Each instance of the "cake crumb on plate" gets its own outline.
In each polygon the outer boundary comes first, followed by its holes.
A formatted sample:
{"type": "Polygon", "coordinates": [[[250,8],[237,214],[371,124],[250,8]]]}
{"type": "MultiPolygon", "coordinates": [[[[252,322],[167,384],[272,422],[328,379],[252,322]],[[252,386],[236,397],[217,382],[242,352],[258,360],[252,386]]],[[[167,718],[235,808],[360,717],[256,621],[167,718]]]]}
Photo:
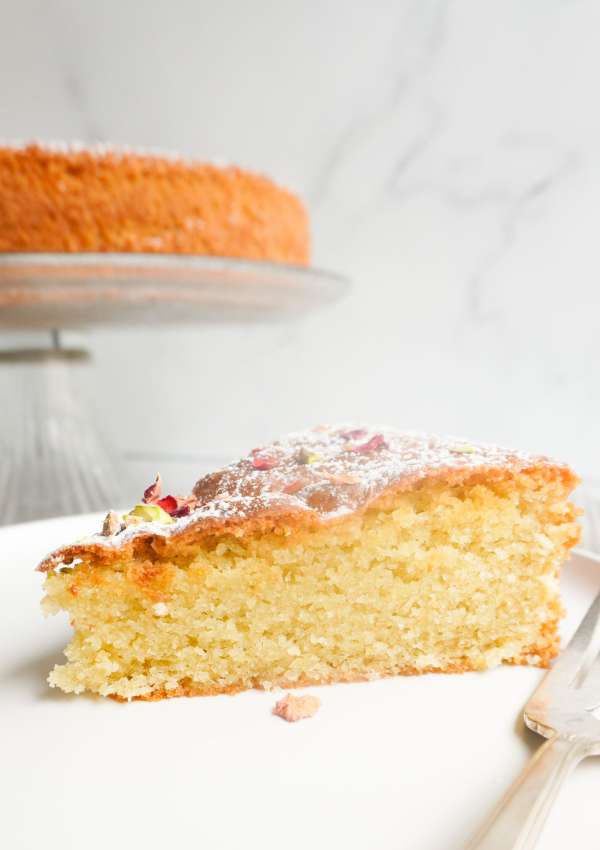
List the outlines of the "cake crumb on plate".
{"type": "Polygon", "coordinates": [[[295,722],[302,719],[307,719],[313,717],[320,707],[320,699],[312,695],[296,696],[289,693],[277,702],[273,709],[273,714],[280,717],[288,722],[295,722]]]}

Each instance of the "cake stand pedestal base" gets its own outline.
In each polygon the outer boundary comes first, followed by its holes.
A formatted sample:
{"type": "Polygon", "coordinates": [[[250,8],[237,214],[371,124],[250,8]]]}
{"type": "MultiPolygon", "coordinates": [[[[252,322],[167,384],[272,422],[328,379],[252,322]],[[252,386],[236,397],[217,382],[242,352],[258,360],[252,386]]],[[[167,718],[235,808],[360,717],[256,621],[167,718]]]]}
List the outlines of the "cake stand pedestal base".
{"type": "Polygon", "coordinates": [[[74,370],[85,368],[91,357],[83,347],[63,345],[60,333],[55,332],[30,335],[19,344],[0,350],[0,375],[1,397],[4,401],[0,432],[0,525],[57,516],[98,511],[124,504],[121,485],[122,475],[104,440],[82,405],[78,402],[72,379],[74,370]]]}

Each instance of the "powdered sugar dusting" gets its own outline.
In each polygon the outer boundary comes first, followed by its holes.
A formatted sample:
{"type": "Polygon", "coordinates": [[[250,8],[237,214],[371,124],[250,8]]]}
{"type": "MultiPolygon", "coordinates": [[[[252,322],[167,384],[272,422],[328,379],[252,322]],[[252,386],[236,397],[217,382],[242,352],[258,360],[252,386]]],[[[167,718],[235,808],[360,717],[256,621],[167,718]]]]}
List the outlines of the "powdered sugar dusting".
{"type": "Polygon", "coordinates": [[[0,148],[18,151],[23,151],[35,146],[45,153],[66,155],[83,154],[100,158],[111,156],[119,158],[134,156],[166,160],[187,165],[204,164],[212,165],[216,168],[227,168],[234,167],[232,163],[223,157],[215,157],[205,160],[183,155],[173,151],[149,147],[138,147],[99,142],[89,144],[76,140],[71,141],[47,140],[8,140],[0,139],[0,148]]]}
{"type": "MultiPolygon", "coordinates": [[[[87,546],[121,549],[139,536],[169,538],[197,528],[199,533],[213,527],[237,527],[249,518],[273,513],[279,516],[305,514],[320,523],[329,522],[359,510],[389,490],[408,490],[424,479],[463,480],[475,472],[518,471],[528,467],[557,466],[548,458],[486,444],[475,444],[462,439],[411,432],[403,432],[384,426],[347,424],[339,426],[320,426],[311,430],[291,434],[286,438],[253,450],[245,458],[199,480],[193,490],[194,506],[189,514],[168,524],[153,522],[136,524],[110,536],[95,535],[79,543],[77,555],[87,546]]],[[[51,555],[51,565],[57,565],[63,551],[67,556],[70,546],[51,555]]]]}
{"type": "Polygon", "coordinates": [[[132,155],[158,157],[175,161],[181,161],[181,156],[175,152],[149,148],[139,148],[102,142],[86,143],[76,140],[69,141],[59,140],[12,140],[0,139],[0,148],[18,151],[24,151],[29,148],[34,147],[48,154],[61,154],[68,155],[85,153],[91,156],[103,157],[108,156],[127,156],[132,155]]]}
{"type": "Polygon", "coordinates": [[[290,499],[297,505],[318,512],[324,519],[354,510],[381,494],[388,488],[404,482],[408,486],[427,476],[431,477],[445,471],[511,467],[551,462],[547,459],[491,445],[473,444],[462,439],[409,432],[400,432],[385,426],[342,425],[333,427],[321,426],[313,430],[291,434],[285,439],[252,451],[248,457],[218,472],[206,476],[195,485],[194,493],[206,506],[219,497],[238,499],[244,497],[271,498],[275,493],[290,499]]]}
{"type": "MultiPolygon", "coordinates": [[[[188,167],[201,166],[211,166],[216,169],[225,170],[241,169],[255,175],[261,174],[252,162],[240,159],[235,162],[223,155],[196,156],[192,154],[183,154],[170,150],[152,147],[122,145],[105,142],[85,143],[78,140],[67,141],[30,139],[30,140],[0,139],[0,148],[15,151],[25,151],[34,147],[48,154],[67,155],[85,154],[100,159],[110,157],[119,159],[134,157],[162,160],[188,167]]],[[[301,194],[301,186],[286,180],[286,188],[296,194],[301,194]]],[[[201,224],[196,223],[193,228],[201,229],[201,224]]],[[[280,181],[275,174],[275,181],[278,186],[280,181]]]]}

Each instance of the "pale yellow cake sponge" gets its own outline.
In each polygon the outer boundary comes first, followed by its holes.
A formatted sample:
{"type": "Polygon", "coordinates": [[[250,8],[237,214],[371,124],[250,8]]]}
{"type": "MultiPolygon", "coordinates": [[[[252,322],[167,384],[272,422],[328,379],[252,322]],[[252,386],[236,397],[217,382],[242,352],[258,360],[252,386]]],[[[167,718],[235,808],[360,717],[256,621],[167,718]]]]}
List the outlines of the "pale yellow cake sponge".
{"type": "Polygon", "coordinates": [[[185,538],[180,547],[125,549],[121,557],[83,559],[69,567],[54,561],[46,579],[45,611],[67,611],[75,634],[66,650],[67,664],[55,666],[48,681],[68,692],[89,691],[122,699],[217,693],[255,687],[266,688],[356,680],[429,671],[482,670],[504,662],[546,665],[557,650],[557,623],[562,611],[557,587],[559,567],[579,534],[573,506],[566,499],[574,481],[537,467],[484,480],[479,475],[455,485],[427,478],[404,492],[384,493],[362,509],[322,525],[276,522],[185,538]]]}

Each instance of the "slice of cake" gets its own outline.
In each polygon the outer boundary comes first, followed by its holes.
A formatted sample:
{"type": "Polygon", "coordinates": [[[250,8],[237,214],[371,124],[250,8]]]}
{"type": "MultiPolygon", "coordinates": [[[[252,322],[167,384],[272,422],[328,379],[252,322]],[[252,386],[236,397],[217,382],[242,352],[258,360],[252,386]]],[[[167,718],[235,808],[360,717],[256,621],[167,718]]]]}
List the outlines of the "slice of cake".
{"type": "Polygon", "coordinates": [[[275,261],[304,265],[309,261],[309,223],[305,207],[294,194],[274,184],[271,180],[233,166],[224,167],[167,156],[139,153],[100,146],[92,149],[64,146],[47,147],[34,144],[22,147],[0,146],[0,252],[130,252],[207,255],[275,261]]]}
{"type": "Polygon", "coordinates": [[[578,480],[569,468],[543,457],[452,439],[362,426],[320,427],[255,450],[242,460],[200,480],[187,500],[161,494],[159,479],[146,491],[143,502],[123,517],[111,511],[100,534],[54,552],[38,567],[47,573],[45,611],[67,611],[74,630],[65,664],[55,667],[48,681],[68,692],[90,691],[123,699],[146,699],[370,679],[400,674],[482,670],[504,662],[545,666],[558,650],[557,624],[562,612],[558,586],[559,567],[579,537],[575,508],[567,499],[578,480]]]}

